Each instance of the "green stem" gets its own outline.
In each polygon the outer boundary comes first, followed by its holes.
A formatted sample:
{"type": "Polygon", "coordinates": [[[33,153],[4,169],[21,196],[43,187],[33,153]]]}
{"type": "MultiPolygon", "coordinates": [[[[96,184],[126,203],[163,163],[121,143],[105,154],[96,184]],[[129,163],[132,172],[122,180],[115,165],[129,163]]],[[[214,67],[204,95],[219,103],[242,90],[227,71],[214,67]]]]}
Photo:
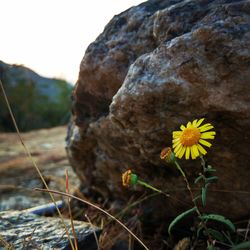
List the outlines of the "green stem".
{"type": "MultiPolygon", "coordinates": [[[[187,188],[189,192],[193,203],[196,208],[196,211],[199,217],[201,217],[201,213],[197,205],[196,200],[194,197],[193,193],[187,178],[186,177],[185,173],[182,169],[178,162],[175,159],[175,164],[177,168],[180,172],[182,174],[183,178],[186,183],[187,188]]],[[[209,240],[209,242],[212,242],[212,238],[210,234],[209,233],[208,229],[204,220],[201,220],[201,222],[204,228],[207,233],[209,240]]],[[[202,160],[204,161],[203,157],[202,160]]]]}
{"type": "Polygon", "coordinates": [[[164,192],[150,185],[143,181],[139,180],[138,179],[137,184],[139,184],[150,189],[159,193],[163,193],[164,192]]]}
{"type": "Polygon", "coordinates": [[[175,164],[177,168],[185,179],[186,179],[186,176],[184,172],[178,162],[175,160],[175,164]]]}
{"type": "Polygon", "coordinates": [[[183,178],[186,183],[187,188],[190,194],[192,201],[197,208],[196,202],[192,191],[192,190],[188,181],[186,177],[185,173],[182,169],[178,162],[175,160],[175,164],[177,168],[180,172],[183,177],[183,178]]]}
{"type": "Polygon", "coordinates": [[[201,156],[200,154],[201,164],[203,168],[203,172],[205,173],[206,167],[206,163],[202,155],[201,156]]]}

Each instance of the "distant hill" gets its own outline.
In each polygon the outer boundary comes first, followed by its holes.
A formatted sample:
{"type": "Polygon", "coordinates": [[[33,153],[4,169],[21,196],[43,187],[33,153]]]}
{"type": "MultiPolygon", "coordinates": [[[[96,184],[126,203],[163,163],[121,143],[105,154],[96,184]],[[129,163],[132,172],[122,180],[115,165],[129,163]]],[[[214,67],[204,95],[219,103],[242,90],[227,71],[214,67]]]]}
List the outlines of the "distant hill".
{"type": "MultiPolygon", "coordinates": [[[[39,75],[30,69],[21,65],[9,65],[0,60],[0,78],[3,83],[6,92],[19,127],[20,131],[25,131],[42,128],[47,128],[65,124],[68,121],[70,108],[70,97],[73,86],[65,81],[66,80],[46,78],[39,75]]],[[[2,94],[0,92],[0,131],[14,131],[14,128],[2,94]]]]}

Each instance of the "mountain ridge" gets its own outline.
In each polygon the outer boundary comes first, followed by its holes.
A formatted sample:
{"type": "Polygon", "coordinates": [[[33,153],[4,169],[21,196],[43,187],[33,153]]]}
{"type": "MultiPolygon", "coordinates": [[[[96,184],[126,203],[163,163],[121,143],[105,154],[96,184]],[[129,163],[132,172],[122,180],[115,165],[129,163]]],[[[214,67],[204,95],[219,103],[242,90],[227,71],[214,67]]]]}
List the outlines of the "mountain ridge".
{"type": "MultiPolygon", "coordinates": [[[[69,115],[70,97],[73,86],[64,80],[53,78],[49,78],[41,76],[31,69],[25,66],[16,64],[8,64],[0,60],[0,78],[3,84],[13,110],[15,116],[18,121],[21,131],[25,131],[42,128],[47,128],[65,124],[69,115]]],[[[0,109],[0,131],[13,131],[12,121],[11,120],[7,108],[0,109]]],[[[6,107],[5,101],[2,97],[0,100],[1,107],[6,107]]]]}

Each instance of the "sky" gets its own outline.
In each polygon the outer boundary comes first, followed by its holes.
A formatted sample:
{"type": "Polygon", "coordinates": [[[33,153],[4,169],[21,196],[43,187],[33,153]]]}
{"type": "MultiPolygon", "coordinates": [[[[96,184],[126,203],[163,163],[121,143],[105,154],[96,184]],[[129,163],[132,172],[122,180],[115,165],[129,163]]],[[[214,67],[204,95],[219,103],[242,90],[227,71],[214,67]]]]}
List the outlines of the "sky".
{"type": "Polygon", "coordinates": [[[74,84],[78,76],[80,63],[87,47],[103,30],[105,26],[113,16],[133,6],[145,1],[146,0],[0,0],[0,21],[1,25],[0,34],[0,59],[6,63],[15,64],[22,64],[43,76],[50,77],[62,78],[74,84]]]}

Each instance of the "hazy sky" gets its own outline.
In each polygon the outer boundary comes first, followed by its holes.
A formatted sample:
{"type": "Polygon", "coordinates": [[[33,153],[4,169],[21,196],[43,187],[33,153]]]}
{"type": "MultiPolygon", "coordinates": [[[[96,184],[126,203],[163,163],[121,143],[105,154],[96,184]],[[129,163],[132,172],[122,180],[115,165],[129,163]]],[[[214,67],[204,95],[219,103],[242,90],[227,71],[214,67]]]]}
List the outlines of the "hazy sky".
{"type": "Polygon", "coordinates": [[[1,25],[0,32],[0,60],[10,63],[22,64],[32,69],[43,76],[64,78],[74,83],[77,79],[81,60],[87,47],[103,30],[108,21],[115,15],[134,5],[144,2],[144,0],[0,0],[0,21],[1,25]]]}

